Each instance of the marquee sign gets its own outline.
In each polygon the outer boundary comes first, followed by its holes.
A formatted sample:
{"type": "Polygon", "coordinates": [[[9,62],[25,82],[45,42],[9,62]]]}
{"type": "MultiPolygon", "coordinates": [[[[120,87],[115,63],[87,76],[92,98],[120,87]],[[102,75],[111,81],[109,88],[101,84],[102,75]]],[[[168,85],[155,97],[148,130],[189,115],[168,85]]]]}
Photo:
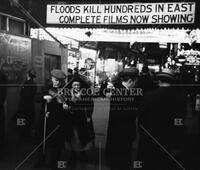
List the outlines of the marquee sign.
{"type": "Polygon", "coordinates": [[[69,5],[63,4],[48,4],[46,14],[47,14],[46,21],[47,24],[70,24],[100,25],[98,24],[105,25],[126,25],[163,24],[193,24],[195,20],[195,10],[196,6],[195,2],[175,2],[171,3],[143,3],[121,4],[67,4],[69,5]]]}

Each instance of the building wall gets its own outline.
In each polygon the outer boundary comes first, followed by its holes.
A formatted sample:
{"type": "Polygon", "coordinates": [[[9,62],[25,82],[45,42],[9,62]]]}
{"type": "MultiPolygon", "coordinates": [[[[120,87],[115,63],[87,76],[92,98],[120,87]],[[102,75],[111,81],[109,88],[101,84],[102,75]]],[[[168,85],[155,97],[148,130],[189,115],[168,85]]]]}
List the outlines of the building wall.
{"type": "Polygon", "coordinates": [[[6,109],[5,118],[5,124],[6,134],[11,132],[14,127],[15,127],[16,123],[14,120],[14,117],[17,111],[18,103],[19,105],[19,100],[20,86],[24,80],[26,76],[26,72],[31,66],[31,39],[27,37],[14,35],[5,33],[0,33],[0,68],[5,74],[7,78],[7,96],[5,106],[6,104],[5,111],[6,109]]]}
{"type": "MultiPolygon", "coordinates": [[[[20,44],[21,43],[15,44],[15,49],[14,47],[11,51],[11,45],[4,43],[3,44],[2,38],[0,42],[0,43],[4,45],[4,52],[0,51],[0,59],[4,58],[15,57],[15,56],[19,58],[25,57],[22,54],[26,55],[27,61],[25,70],[21,70],[21,74],[23,78],[18,79],[11,81],[7,82],[9,83],[7,89],[7,96],[5,104],[5,111],[6,109],[5,117],[6,139],[6,141],[11,141],[16,139],[17,135],[16,130],[16,126],[17,122],[15,118],[16,113],[17,113],[19,101],[20,99],[20,85],[24,82],[26,75],[26,71],[30,68],[34,68],[36,71],[37,76],[36,78],[37,88],[39,92],[44,85],[45,81],[45,57],[47,56],[51,57],[54,56],[58,56],[60,59],[60,68],[66,68],[62,66],[64,66],[66,61],[67,61],[66,54],[67,54],[67,50],[60,47],[58,43],[54,42],[46,41],[42,41],[35,39],[26,38],[18,36],[10,36],[19,40],[20,41],[28,40],[30,44],[30,48],[27,49],[23,51],[22,45],[21,47],[20,44]]],[[[0,60],[2,68],[4,68],[7,75],[7,76],[11,76],[16,74],[16,70],[11,70],[13,69],[13,65],[9,66],[6,65],[2,65],[4,60],[0,60]],[[10,69],[9,72],[6,70],[10,69]]],[[[39,116],[40,104],[36,103],[35,105],[36,109],[36,123],[37,121],[39,116]]],[[[20,69],[22,65],[19,64],[20,69]]],[[[7,34],[5,35],[9,36],[11,35],[7,34]]]]}
{"type": "MultiPolygon", "coordinates": [[[[64,49],[60,47],[59,43],[43,40],[42,41],[37,39],[32,39],[32,64],[34,67],[36,71],[37,75],[36,81],[37,83],[37,87],[38,93],[45,84],[48,78],[48,73],[49,75],[52,68],[49,71],[48,69],[50,68],[45,61],[55,61],[51,59],[54,59],[55,57],[60,58],[60,62],[59,68],[66,72],[67,70],[66,64],[67,62],[67,49],[64,49]]],[[[40,109],[41,107],[41,103],[35,103],[36,112],[35,113],[35,121],[34,126],[37,127],[37,124],[39,120],[40,109]]],[[[55,66],[55,63],[51,63],[51,66],[55,66]]]]}
{"type": "MultiPolygon", "coordinates": [[[[32,39],[32,62],[36,70],[38,76],[36,79],[37,82],[44,85],[45,81],[45,70],[47,66],[45,66],[45,57],[56,57],[60,58],[60,64],[59,68],[66,72],[67,74],[66,62],[67,64],[67,49],[65,49],[58,44],[60,43],[44,40],[32,39]]],[[[50,69],[49,71],[51,71],[50,69]]]]}

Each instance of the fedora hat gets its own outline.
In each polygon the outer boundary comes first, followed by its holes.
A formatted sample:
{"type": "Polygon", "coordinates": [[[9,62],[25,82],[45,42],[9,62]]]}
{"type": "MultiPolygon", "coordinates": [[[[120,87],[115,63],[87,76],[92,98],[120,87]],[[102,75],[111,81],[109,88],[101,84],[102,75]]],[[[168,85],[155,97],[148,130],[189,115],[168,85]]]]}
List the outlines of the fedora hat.
{"type": "Polygon", "coordinates": [[[173,70],[169,69],[163,69],[162,71],[157,73],[158,80],[160,78],[168,78],[172,80],[175,80],[175,72],[173,70]]]}
{"type": "Polygon", "coordinates": [[[66,78],[66,74],[61,70],[57,69],[53,69],[51,72],[51,76],[56,78],[59,79],[65,79],[66,78]]]}
{"type": "Polygon", "coordinates": [[[135,67],[129,67],[131,68],[126,68],[121,72],[119,74],[120,77],[131,76],[138,76],[139,72],[137,68],[135,67]]]}

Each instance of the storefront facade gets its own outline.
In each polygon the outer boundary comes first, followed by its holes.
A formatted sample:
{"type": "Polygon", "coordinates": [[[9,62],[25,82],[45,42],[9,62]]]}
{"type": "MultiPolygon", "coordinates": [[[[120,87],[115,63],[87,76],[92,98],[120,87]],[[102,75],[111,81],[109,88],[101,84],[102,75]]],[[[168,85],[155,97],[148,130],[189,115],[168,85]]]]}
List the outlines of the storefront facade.
{"type": "MultiPolygon", "coordinates": [[[[160,65],[159,69],[166,65],[167,59],[171,60],[175,60],[174,58],[181,49],[182,44],[189,44],[193,49],[192,45],[200,42],[199,18],[198,11],[200,4],[198,1],[178,1],[174,2],[170,1],[165,2],[157,1],[148,1],[142,0],[138,2],[133,2],[128,0],[124,1],[118,1],[112,0],[108,2],[104,1],[63,1],[58,2],[54,0],[34,1],[30,0],[26,3],[22,0],[18,1],[25,9],[30,11],[30,13],[34,18],[60,41],[68,47],[68,63],[61,63],[72,69],[86,67],[83,60],[90,58],[96,66],[93,70],[97,73],[99,70],[108,71],[106,68],[110,63],[117,65],[114,70],[110,70],[110,72],[118,72],[126,66],[138,66],[139,64],[160,65]],[[86,57],[88,52],[80,52],[89,48],[90,57],[86,57]],[[71,46],[77,46],[72,49],[71,46]],[[111,61],[113,58],[116,62],[111,61]]],[[[31,37],[36,38],[52,40],[48,35],[37,28],[37,23],[31,22],[31,37]],[[44,35],[42,38],[40,34],[44,35]]],[[[20,10],[19,6],[11,4],[11,8],[20,10]]],[[[154,68],[157,72],[158,67],[154,68]]]]}
{"type": "MultiPolygon", "coordinates": [[[[198,24],[199,17],[197,11],[199,7],[199,3],[194,1],[159,2],[142,1],[133,3],[128,1],[124,2],[118,2],[112,1],[106,2],[102,1],[100,2],[96,1],[88,2],[79,1],[67,2],[44,1],[42,6],[46,8],[45,21],[42,21],[49,31],[60,36],[64,35],[66,37],[74,39],[84,48],[88,41],[98,44],[92,49],[96,51],[96,54],[94,53],[92,58],[96,65],[95,74],[104,74],[98,72],[107,72],[108,77],[112,72],[116,73],[127,66],[136,66],[140,68],[143,67],[139,64],[148,64],[157,71],[166,65],[167,59],[175,60],[174,57],[178,55],[182,43],[191,46],[196,43],[200,43],[200,32],[198,24]],[[115,70],[104,69],[112,63],[115,70]],[[115,62],[111,61],[113,58],[115,62]]],[[[77,58],[73,58],[74,62],[77,63],[86,56],[81,56],[81,51],[77,58]]],[[[38,29],[32,29],[33,32],[38,29]]],[[[81,68],[77,64],[73,64],[81,68]]]]}

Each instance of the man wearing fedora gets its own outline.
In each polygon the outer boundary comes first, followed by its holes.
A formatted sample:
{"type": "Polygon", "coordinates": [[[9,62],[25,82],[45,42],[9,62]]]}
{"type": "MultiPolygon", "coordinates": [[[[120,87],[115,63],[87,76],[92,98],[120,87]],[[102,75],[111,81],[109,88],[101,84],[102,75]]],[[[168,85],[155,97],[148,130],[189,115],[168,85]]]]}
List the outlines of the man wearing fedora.
{"type": "Polygon", "coordinates": [[[179,86],[177,86],[175,77],[175,73],[171,70],[167,69],[163,69],[162,71],[157,74],[158,84],[158,88],[148,93],[144,96],[140,118],[140,139],[138,153],[138,160],[142,162],[142,169],[146,170],[152,169],[157,170],[161,170],[176,169],[180,168],[178,165],[170,156],[175,154],[171,153],[176,149],[180,149],[181,143],[183,143],[184,131],[184,116],[186,112],[185,103],[185,97],[183,96],[179,86]]]}
{"type": "Polygon", "coordinates": [[[132,144],[136,136],[136,118],[138,114],[139,98],[141,97],[142,93],[141,89],[138,88],[138,70],[134,67],[130,68],[127,68],[123,71],[119,73],[117,80],[115,80],[114,89],[111,90],[110,107],[109,119],[107,132],[106,151],[106,161],[108,166],[113,170],[130,170],[131,166],[131,156],[132,144]]]}

